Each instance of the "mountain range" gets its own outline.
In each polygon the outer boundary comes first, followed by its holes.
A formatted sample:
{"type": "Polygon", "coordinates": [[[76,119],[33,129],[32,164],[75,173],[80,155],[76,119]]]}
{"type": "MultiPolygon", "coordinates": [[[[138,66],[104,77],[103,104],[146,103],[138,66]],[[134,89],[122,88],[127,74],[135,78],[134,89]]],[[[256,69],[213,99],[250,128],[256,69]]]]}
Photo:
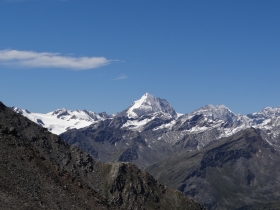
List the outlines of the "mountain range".
{"type": "MultiPolygon", "coordinates": [[[[10,107],[16,112],[28,118],[34,122],[46,128],[51,132],[57,134],[61,134],[68,130],[83,128],[101,121],[121,117],[126,117],[129,119],[123,124],[122,129],[131,130],[140,132],[147,129],[147,125],[151,124],[156,119],[160,119],[168,121],[170,123],[153,123],[154,127],[153,130],[163,130],[161,129],[178,130],[183,131],[190,134],[203,132],[213,130],[213,128],[219,128],[220,131],[216,138],[226,137],[245,129],[251,127],[269,130],[280,125],[280,107],[275,108],[267,107],[261,111],[245,115],[237,114],[233,113],[230,109],[223,105],[214,106],[214,105],[207,105],[187,114],[178,114],[166,100],[157,98],[146,92],[140,99],[133,102],[130,107],[119,113],[110,115],[105,112],[100,113],[96,113],[92,111],[84,110],[77,110],[73,111],[63,108],[44,114],[31,112],[27,110],[16,107],[10,107]]],[[[275,130],[274,134],[278,135],[275,130]]],[[[171,139],[166,141],[172,141],[171,139]]]]}
{"type": "Polygon", "coordinates": [[[230,109],[223,105],[216,106],[212,105],[207,105],[187,114],[178,114],[166,100],[155,97],[148,93],[146,93],[125,110],[113,115],[105,113],[97,113],[85,110],[77,110],[73,111],[65,109],[59,109],[46,114],[33,113],[16,107],[11,107],[14,111],[28,118],[53,133],[58,134],[70,144],[78,146],[88,152],[95,158],[105,162],[115,160],[130,161],[144,168],[175,153],[176,154],[187,151],[198,150],[221,138],[230,136],[242,130],[249,128],[261,129],[265,134],[265,140],[270,144],[279,145],[280,108],[265,108],[261,111],[246,115],[235,114],[230,109]]]}
{"type": "Polygon", "coordinates": [[[146,93],[126,109],[113,115],[103,114],[89,121],[84,120],[89,118],[79,116],[72,111],[64,110],[63,115],[52,112],[45,115],[34,114],[17,108],[11,108],[16,112],[21,113],[30,119],[53,132],[57,132],[69,145],[76,146],[87,152],[95,159],[104,162],[116,161],[133,163],[139,167],[148,171],[163,183],[172,188],[180,190],[186,195],[202,203],[209,209],[254,209],[258,205],[268,205],[278,206],[277,199],[279,200],[278,175],[280,129],[280,108],[265,108],[261,111],[246,115],[235,114],[230,109],[223,105],[216,106],[212,105],[207,105],[187,114],[179,114],[172,108],[166,100],[158,98],[146,93]],[[59,130],[59,119],[72,125],[59,130]],[[51,115],[55,119],[53,124],[46,121],[47,115],[51,115]],[[275,175],[270,175],[275,169],[275,175]]]}

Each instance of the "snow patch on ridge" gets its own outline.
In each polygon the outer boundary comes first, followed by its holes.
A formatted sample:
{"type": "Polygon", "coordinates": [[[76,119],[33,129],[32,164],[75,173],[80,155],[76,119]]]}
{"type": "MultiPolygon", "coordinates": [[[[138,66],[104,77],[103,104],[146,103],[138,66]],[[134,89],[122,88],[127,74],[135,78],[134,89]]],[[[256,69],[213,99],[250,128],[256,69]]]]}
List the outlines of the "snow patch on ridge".
{"type": "Polygon", "coordinates": [[[149,122],[153,120],[154,119],[156,118],[154,117],[150,118],[151,119],[147,118],[144,119],[139,121],[137,120],[129,120],[124,124],[123,124],[121,128],[126,128],[130,130],[141,131],[144,126],[145,125],[149,122]]]}
{"type": "Polygon", "coordinates": [[[174,120],[169,123],[163,124],[153,129],[153,131],[159,130],[162,129],[170,129],[176,124],[176,120],[174,120]]]}

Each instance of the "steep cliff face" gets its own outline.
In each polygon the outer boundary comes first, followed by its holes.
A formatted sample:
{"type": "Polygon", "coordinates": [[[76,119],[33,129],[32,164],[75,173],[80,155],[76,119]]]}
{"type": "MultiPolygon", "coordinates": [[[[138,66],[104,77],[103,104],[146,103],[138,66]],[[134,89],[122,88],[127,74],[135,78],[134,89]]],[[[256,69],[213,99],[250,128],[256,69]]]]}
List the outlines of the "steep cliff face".
{"type": "Polygon", "coordinates": [[[203,207],[195,202],[186,198],[182,193],[167,188],[159,183],[150,175],[146,172],[140,170],[135,166],[129,163],[108,163],[106,164],[93,160],[91,156],[74,146],[71,147],[57,136],[48,132],[47,129],[43,128],[14,112],[5,106],[0,102],[0,209],[158,209],[203,209],[203,207]]]}

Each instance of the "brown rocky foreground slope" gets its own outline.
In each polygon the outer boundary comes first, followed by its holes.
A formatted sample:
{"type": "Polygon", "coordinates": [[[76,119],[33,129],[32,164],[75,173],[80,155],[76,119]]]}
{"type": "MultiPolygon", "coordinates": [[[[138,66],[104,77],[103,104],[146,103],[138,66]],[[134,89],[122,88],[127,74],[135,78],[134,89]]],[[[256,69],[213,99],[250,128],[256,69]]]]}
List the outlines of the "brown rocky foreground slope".
{"type": "Polygon", "coordinates": [[[182,193],[167,188],[156,181],[152,176],[133,165],[128,163],[108,163],[106,164],[95,161],[86,153],[75,147],[71,147],[57,136],[40,127],[26,118],[15,113],[0,102],[0,209],[109,209],[204,209],[201,205],[187,198],[182,193]]]}

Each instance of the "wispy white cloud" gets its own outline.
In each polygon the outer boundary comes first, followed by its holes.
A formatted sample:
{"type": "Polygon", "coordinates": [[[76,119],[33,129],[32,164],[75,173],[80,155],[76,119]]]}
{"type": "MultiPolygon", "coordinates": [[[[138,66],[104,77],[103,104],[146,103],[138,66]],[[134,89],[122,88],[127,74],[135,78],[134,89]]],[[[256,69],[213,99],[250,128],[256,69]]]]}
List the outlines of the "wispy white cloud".
{"type": "Polygon", "coordinates": [[[128,79],[128,76],[126,75],[122,75],[118,76],[119,77],[112,79],[115,80],[121,80],[128,79]]]}
{"type": "Polygon", "coordinates": [[[110,64],[114,60],[108,60],[104,57],[81,57],[65,56],[58,53],[40,52],[28,51],[24,51],[5,49],[7,50],[0,50],[0,64],[11,65],[22,67],[37,68],[61,68],[75,70],[84,70],[96,68],[106,65],[110,64]]]}

